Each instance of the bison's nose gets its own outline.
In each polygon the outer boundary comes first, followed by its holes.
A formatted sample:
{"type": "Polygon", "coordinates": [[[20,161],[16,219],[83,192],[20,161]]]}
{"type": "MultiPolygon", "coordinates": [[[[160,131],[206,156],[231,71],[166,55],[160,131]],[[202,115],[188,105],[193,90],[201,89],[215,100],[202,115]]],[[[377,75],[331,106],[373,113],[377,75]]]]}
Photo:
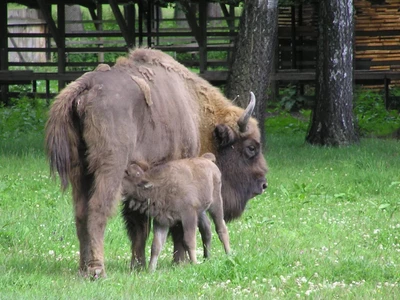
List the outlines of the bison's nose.
{"type": "Polygon", "coordinates": [[[262,186],[263,190],[267,189],[268,185],[266,181],[265,184],[264,182],[262,186]]]}

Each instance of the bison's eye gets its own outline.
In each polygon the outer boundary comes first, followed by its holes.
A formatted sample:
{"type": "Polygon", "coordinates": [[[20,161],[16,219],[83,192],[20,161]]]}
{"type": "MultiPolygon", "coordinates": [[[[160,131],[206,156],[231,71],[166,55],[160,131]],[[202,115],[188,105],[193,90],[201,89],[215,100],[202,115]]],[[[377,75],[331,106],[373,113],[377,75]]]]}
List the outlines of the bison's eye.
{"type": "Polygon", "coordinates": [[[246,148],[246,153],[249,158],[254,157],[256,154],[256,147],[252,145],[251,145],[247,147],[246,148]]]}

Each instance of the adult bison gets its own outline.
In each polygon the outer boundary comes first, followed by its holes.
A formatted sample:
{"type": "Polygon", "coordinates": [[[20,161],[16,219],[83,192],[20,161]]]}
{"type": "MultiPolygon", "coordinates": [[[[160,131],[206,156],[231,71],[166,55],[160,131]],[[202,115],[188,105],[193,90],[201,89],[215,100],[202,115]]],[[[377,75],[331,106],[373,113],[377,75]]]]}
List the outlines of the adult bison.
{"type": "MultiPolygon", "coordinates": [[[[46,145],[52,174],[57,169],[63,190],[71,183],[74,203],[76,227],[80,246],[80,270],[82,274],[92,276],[105,276],[104,255],[104,233],[107,221],[121,196],[121,184],[125,170],[131,161],[147,161],[151,166],[181,158],[194,157],[206,152],[214,153],[221,171],[225,219],[230,220],[241,215],[248,200],[263,191],[267,186],[265,177],[267,169],[260,145],[260,135],[257,122],[250,116],[254,107],[254,96],[246,111],[233,105],[215,87],[191,72],[168,55],[156,50],[136,49],[126,57],[119,58],[114,66],[100,65],[95,71],[86,73],[61,91],[52,105],[46,127],[46,145]]],[[[144,247],[148,233],[147,217],[131,211],[124,207],[124,214],[129,235],[132,242],[132,262],[145,262],[144,247]]],[[[176,261],[182,259],[185,253],[182,241],[182,229],[178,227],[172,231],[174,240],[176,261]]]]}

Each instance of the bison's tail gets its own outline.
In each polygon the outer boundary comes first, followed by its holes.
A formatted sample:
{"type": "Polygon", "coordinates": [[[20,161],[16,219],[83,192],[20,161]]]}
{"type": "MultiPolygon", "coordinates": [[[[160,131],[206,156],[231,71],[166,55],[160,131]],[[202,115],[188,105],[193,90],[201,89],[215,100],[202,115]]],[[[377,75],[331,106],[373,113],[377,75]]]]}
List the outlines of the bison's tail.
{"type": "Polygon", "coordinates": [[[86,74],[70,84],[66,88],[62,90],[53,103],[49,112],[49,117],[45,128],[46,134],[45,145],[50,165],[50,171],[52,176],[55,176],[55,170],[57,170],[61,180],[61,186],[64,191],[67,188],[72,164],[79,163],[78,148],[80,136],[79,133],[79,128],[74,127],[74,103],[78,96],[85,90],[89,88],[89,81],[87,77],[91,73],[86,73],[86,74]]]}

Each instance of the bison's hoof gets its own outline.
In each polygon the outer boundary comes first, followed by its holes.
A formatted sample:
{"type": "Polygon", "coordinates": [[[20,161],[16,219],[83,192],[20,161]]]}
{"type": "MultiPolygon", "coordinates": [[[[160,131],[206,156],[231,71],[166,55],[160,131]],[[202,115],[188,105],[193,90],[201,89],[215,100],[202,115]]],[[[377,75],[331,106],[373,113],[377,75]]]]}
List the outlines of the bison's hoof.
{"type": "Polygon", "coordinates": [[[105,278],[106,276],[105,270],[104,267],[98,266],[94,266],[96,267],[89,267],[88,269],[87,276],[94,280],[101,278],[105,278]]]}

